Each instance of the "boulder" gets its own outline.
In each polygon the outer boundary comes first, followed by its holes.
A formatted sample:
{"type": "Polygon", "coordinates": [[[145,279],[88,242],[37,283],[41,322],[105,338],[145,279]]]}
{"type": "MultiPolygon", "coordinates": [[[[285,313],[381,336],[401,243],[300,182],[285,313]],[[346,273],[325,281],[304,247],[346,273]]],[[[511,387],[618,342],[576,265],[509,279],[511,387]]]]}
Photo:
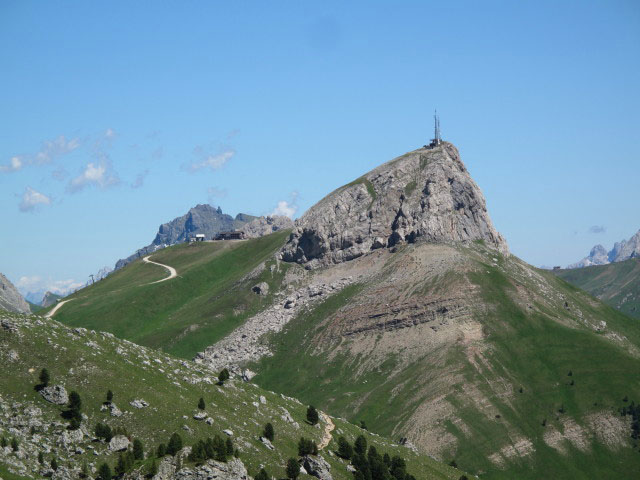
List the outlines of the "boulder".
{"type": "Polygon", "coordinates": [[[265,447],[271,450],[274,450],[275,447],[273,445],[270,441],[270,440],[265,437],[260,437],[260,441],[265,445],[265,447]]]}
{"type": "Polygon", "coordinates": [[[203,411],[198,411],[200,412],[196,412],[193,416],[194,419],[200,421],[205,420],[207,417],[207,413],[203,411]]]}
{"type": "Polygon", "coordinates": [[[44,399],[51,403],[62,405],[67,404],[69,400],[68,395],[66,390],[63,386],[59,385],[51,385],[41,389],[40,393],[44,399]]]}
{"type": "Polygon", "coordinates": [[[322,456],[307,455],[302,458],[302,465],[309,475],[315,476],[321,480],[333,480],[332,476],[330,472],[330,465],[322,456]]]}
{"type": "Polygon", "coordinates": [[[123,435],[116,435],[110,440],[109,445],[109,450],[113,452],[122,451],[126,450],[129,446],[130,442],[129,442],[128,438],[123,435]]]}
{"type": "Polygon", "coordinates": [[[139,409],[144,408],[149,406],[149,403],[142,399],[136,399],[130,402],[131,407],[132,406],[139,409]]]}

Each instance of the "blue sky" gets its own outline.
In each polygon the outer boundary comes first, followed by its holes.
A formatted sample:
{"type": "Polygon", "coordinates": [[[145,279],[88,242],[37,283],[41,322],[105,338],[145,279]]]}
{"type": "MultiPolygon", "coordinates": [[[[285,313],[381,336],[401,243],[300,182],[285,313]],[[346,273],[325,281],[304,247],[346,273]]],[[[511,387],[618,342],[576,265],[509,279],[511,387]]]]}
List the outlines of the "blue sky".
{"type": "Polygon", "coordinates": [[[443,137],[457,145],[468,168],[485,195],[492,218],[515,254],[535,265],[564,265],[582,258],[596,242],[608,246],[640,229],[638,198],[640,155],[640,3],[636,1],[527,2],[33,2],[20,0],[0,3],[0,206],[0,270],[24,290],[84,283],[89,274],[151,242],[159,224],[182,214],[197,203],[219,204],[226,213],[270,214],[277,208],[298,216],[327,193],[385,161],[424,144],[431,137],[433,108],[440,111],[443,137]]]}

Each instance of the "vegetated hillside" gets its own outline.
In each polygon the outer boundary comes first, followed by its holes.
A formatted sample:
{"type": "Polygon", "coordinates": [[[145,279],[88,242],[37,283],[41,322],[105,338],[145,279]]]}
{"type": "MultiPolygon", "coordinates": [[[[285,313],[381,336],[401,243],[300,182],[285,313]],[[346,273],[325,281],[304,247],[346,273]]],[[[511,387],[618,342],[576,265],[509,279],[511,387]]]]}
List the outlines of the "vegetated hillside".
{"type": "Polygon", "coordinates": [[[302,312],[280,332],[269,335],[272,354],[251,365],[258,385],[315,402],[331,413],[356,421],[364,420],[371,429],[394,438],[406,437],[420,448],[445,461],[455,460],[461,467],[484,478],[635,478],[640,462],[637,439],[632,439],[631,416],[620,416],[620,409],[640,400],[640,329],[638,323],[545,271],[537,270],[513,256],[505,256],[479,243],[469,245],[417,244],[400,246],[395,253],[385,249],[336,266],[314,271],[315,279],[335,274],[337,269],[368,272],[347,288],[302,312]]]}
{"type": "MultiPolygon", "coordinates": [[[[305,421],[307,407],[296,400],[263,390],[255,385],[233,378],[217,385],[216,373],[204,367],[115,338],[110,334],[66,327],[58,322],[41,317],[2,313],[0,317],[0,360],[5,367],[0,370],[0,472],[4,478],[39,478],[53,474],[53,478],[78,478],[84,464],[92,477],[104,461],[115,471],[120,453],[114,451],[137,439],[142,442],[144,458],[135,461],[132,469],[145,474],[156,464],[162,479],[171,479],[178,463],[182,466],[182,478],[208,478],[197,462],[188,460],[188,448],[175,458],[155,454],[161,442],[168,446],[170,436],[177,432],[187,448],[208,437],[231,438],[239,460],[229,455],[227,464],[208,462],[209,476],[219,468],[247,469],[252,477],[263,467],[278,478],[284,478],[284,465],[289,457],[298,458],[297,449],[300,437],[311,439],[321,446],[319,454],[329,463],[333,478],[346,480],[354,477],[347,469],[348,462],[336,457],[337,439],[342,435],[351,442],[360,434],[381,453],[406,458],[408,472],[420,479],[458,479],[463,473],[341,420],[322,416],[316,427],[305,421]],[[81,399],[79,428],[71,430],[67,404],[57,405],[45,400],[36,387],[41,381],[39,373],[45,367],[49,373],[49,387],[63,386],[70,399],[75,390],[81,399]],[[98,423],[107,424],[115,438],[109,443],[96,439],[95,428],[98,423]],[[272,450],[259,439],[267,422],[273,425],[275,433],[272,450]],[[55,473],[49,466],[54,458],[59,468],[55,473]],[[106,400],[109,389],[112,393],[111,403],[106,400]],[[330,442],[323,448],[323,438],[330,442]],[[42,464],[37,458],[42,452],[42,464]],[[201,397],[205,405],[198,405],[201,397]],[[200,475],[192,476],[200,468],[200,475]]],[[[219,478],[240,479],[240,476],[228,475],[219,478]]]]}
{"type": "Polygon", "coordinates": [[[568,282],[590,293],[606,303],[623,312],[636,318],[640,318],[640,258],[633,258],[622,262],[612,263],[605,265],[554,271],[554,273],[568,282]]]}
{"type": "Polygon", "coordinates": [[[65,298],[69,300],[55,314],[56,319],[68,325],[108,331],[118,336],[142,345],[158,348],[184,358],[192,358],[197,352],[226,335],[252,314],[258,311],[271,301],[272,295],[256,295],[250,288],[259,281],[272,285],[278,284],[288,268],[287,264],[276,265],[274,255],[284,243],[289,231],[281,231],[270,235],[243,241],[224,241],[181,244],[158,251],[151,256],[151,260],[174,267],[179,277],[164,282],[151,283],[167,277],[167,271],[163,267],[138,260],[115,272],[104,279],[65,298]]]}

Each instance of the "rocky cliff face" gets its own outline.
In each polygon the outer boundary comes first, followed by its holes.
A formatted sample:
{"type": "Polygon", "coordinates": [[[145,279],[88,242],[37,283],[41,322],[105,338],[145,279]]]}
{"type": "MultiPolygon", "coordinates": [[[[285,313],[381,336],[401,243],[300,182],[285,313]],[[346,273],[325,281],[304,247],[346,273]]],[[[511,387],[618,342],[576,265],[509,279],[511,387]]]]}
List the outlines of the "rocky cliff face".
{"type": "Polygon", "coordinates": [[[412,243],[421,240],[436,242],[484,240],[487,244],[504,253],[508,252],[507,242],[494,228],[488,214],[484,197],[461,160],[457,149],[450,143],[445,142],[436,148],[415,150],[384,164],[324,198],[296,222],[296,227],[282,253],[283,260],[313,265],[335,263],[351,260],[378,248],[391,247],[402,242],[412,243]]]}
{"type": "Polygon", "coordinates": [[[211,239],[221,231],[238,230],[259,217],[239,213],[235,218],[222,212],[221,207],[215,208],[210,205],[201,205],[192,208],[185,214],[171,221],[161,225],[152,243],[138,250],[127,258],[119,260],[116,264],[115,269],[119,269],[135,260],[167,246],[186,241],[189,237],[199,234],[205,234],[207,239],[211,239]]]}
{"type": "Polygon", "coordinates": [[[627,260],[631,258],[640,258],[640,230],[628,240],[624,240],[615,243],[613,249],[608,252],[602,245],[597,245],[592,248],[588,256],[577,262],[567,266],[568,269],[581,268],[594,265],[602,265],[615,262],[619,262],[627,260]]]}
{"type": "Polygon", "coordinates": [[[243,226],[241,229],[245,234],[246,237],[250,238],[254,238],[270,234],[283,229],[293,228],[294,224],[292,220],[285,216],[264,216],[256,218],[243,226]]]}
{"type": "Polygon", "coordinates": [[[0,273],[0,309],[11,312],[22,313],[30,313],[30,307],[15,287],[4,275],[0,273]]]}

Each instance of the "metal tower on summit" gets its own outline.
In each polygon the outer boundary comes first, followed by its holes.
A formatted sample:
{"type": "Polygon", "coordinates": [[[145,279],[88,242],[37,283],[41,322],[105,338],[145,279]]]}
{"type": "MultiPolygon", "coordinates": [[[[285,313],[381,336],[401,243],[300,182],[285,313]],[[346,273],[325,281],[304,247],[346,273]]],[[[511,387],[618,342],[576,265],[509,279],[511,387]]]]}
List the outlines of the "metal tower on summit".
{"type": "Polygon", "coordinates": [[[431,141],[429,147],[433,148],[441,144],[442,141],[440,129],[440,124],[439,117],[436,110],[435,112],[434,110],[434,137],[431,141]]]}

